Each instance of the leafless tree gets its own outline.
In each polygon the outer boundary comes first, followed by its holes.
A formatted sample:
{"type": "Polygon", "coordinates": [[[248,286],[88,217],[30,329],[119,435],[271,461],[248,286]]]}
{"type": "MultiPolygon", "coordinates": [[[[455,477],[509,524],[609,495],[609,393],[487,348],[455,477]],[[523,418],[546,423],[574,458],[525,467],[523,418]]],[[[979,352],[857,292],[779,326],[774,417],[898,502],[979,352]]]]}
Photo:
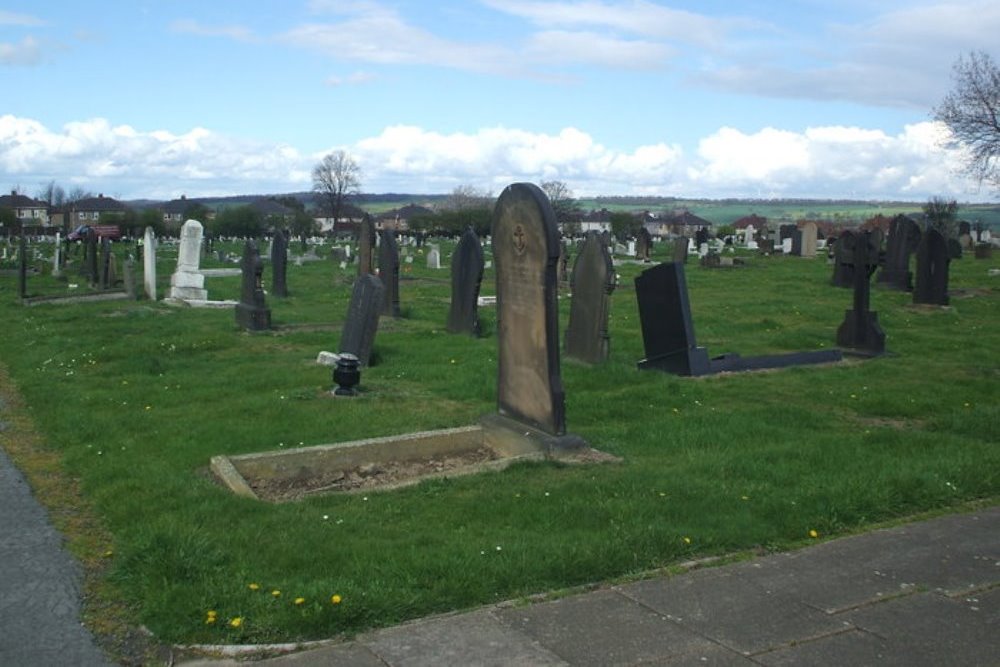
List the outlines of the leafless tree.
{"type": "Polygon", "coordinates": [[[941,197],[933,197],[922,207],[927,219],[932,227],[937,229],[945,238],[952,238],[957,236],[957,216],[959,208],[957,200],[947,200],[941,197]]]}
{"type": "Polygon", "coordinates": [[[960,57],[953,67],[954,88],[934,111],[934,118],[948,126],[956,144],[966,148],[969,152],[967,171],[972,176],[1000,187],[1000,69],[989,55],[982,51],[973,51],[966,57],[960,57]]]}
{"type": "Polygon", "coordinates": [[[455,187],[444,205],[447,210],[460,211],[487,208],[492,206],[494,197],[490,191],[482,190],[472,185],[466,184],[455,187]]]}
{"type": "Polygon", "coordinates": [[[541,182],[540,187],[545,193],[549,199],[558,222],[564,227],[564,231],[575,232],[576,230],[565,229],[567,225],[573,225],[579,222],[581,212],[568,185],[562,181],[555,180],[541,182]]]}
{"type": "Polygon", "coordinates": [[[58,207],[63,205],[65,201],[65,192],[62,187],[57,184],[53,179],[46,184],[43,184],[36,195],[36,199],[45,203],[52,207],[58,207]]]}
{"type": "Polygon", "coordinates": [[[360,191],[360,168],[352,156],[344,150],[336,150],[326,155],[314,168],[312,173],[313,189],[326,203],[332,214],[335,228],[341,214],[346,198],[360,191]]]}

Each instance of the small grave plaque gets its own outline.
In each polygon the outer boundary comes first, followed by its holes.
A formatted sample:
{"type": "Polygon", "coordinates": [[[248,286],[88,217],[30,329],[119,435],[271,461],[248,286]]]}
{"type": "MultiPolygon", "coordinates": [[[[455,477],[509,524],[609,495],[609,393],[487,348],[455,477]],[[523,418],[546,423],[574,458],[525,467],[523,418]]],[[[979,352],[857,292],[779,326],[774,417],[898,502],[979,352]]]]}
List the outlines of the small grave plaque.
{"type": "Polygon", "coordinates": [[[451,304],[447,324],[447,330],[452,333],[463,333],[478,337],[481,331],[478,316],[478,297],[484,270],[484,258],[482,248],[478,237],[471,227],[466,229],[452,256],[451,265],[451,304]]]}
{"type": "Polygon", "coordinates": [[[567,356],[592,364],[601,363],[608,358],[610,337],[608,329],[610,297],[617,283],[611,257],[595,231],[590,231],[587,235],[574,264],[571,283],[572,297],[569,320],[565,336],[565,351],[567,356]]]}

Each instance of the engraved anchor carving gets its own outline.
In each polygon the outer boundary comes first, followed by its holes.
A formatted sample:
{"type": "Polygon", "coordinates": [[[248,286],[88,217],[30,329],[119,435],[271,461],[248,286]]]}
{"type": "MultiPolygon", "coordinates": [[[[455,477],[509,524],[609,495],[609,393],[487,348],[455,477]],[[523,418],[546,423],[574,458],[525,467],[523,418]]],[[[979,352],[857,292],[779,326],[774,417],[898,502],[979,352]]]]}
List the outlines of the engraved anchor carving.
{"type": "Polygon", "coordinates": [[[515,250],[522,254],[526,246],[525,235],[522,225],[519,224],[515,226],[513,233],[515,250]]]}

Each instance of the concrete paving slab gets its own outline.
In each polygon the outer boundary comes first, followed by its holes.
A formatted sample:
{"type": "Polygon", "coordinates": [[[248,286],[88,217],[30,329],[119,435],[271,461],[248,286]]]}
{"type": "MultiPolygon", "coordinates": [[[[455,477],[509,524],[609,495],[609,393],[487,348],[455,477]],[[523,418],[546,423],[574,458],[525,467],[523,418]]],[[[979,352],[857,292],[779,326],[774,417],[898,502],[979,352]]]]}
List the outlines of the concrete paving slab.
{"type": "Polygon", "coordinates": [[[636,667],[759,667],[759,663],[750,658],[717,644],[709,644],[704,647],[687,654],[637,663],[636,667]]]}
{"type": "Polygon", "coordinates": [[[626,665],[680,656],[713,647],[711,642],[613,590],[604,590],[544,603],[498,611],[497,615],[507,624],[534,638],[541,644],[574,666],[594,666],[626,665]]]}
{"type": "Polygon", "coordinates": [[[956,598],[972,611],[983,615],[987,623],[996,626],[1000,633],[1000,586],[990,590],[970,593],[956,598]]]}
{"type": "Polygon", "coordinates": [[[435,618],[379,631],[358,641],[392,667],[440,667],[444,665],[455,665],[485,667],[516,665],[527,667],[547,667],[564,666],[568,664],[540,646],[529,637],[502,623],[486,609],[471,613],[435,618]]]}
{"type": "Polygon", "coordinates": [[[965,667],[996,667],[1000,662],[1000,628],[983,614],[971,610],[961,602],[933,593],[923,593],[874,605],[848,613],[851,622],[861,629],[882,638],[892,656],[892,663],[914,667],[922,666],[961,665],[965,667]]]}
{"type": "Polygon", "coordinates": [[[891,664],[891,656],[884,640],[860,630],[850,631],[754,656],[757,663],[771,667],[814,667],[884,665],[891,664]]]}
{"type": "Polygon", "coordinates": [[[751,571],[740,565],[692,572],[681,576],[637,582],[620,588],[623,593],[695,633],[709,638],[746,655],[774,649],[790,643],[843,632],[846,628],[844,621],[803,604],[794,595],[782,590],[769,591],[757,586],[744,575],[751,571]]]}

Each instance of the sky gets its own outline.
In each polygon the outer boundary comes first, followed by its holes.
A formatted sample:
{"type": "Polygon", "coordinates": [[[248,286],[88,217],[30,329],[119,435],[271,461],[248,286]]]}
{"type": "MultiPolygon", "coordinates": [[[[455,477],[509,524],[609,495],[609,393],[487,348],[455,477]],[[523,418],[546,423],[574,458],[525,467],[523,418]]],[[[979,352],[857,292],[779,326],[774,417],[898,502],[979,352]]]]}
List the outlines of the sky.
{"type": "Polygon", "coordinates": [[[963,176],[961,149],[949,145],[947,130],[933,121],[933,109],[954,85],[953,66],[960,56],[979,49],[1000,61],[1000,1],[939,2],[880,0],[718,1],[640,0],[197,0],[5,0],[0,9],[0,187],[35,197],[48,182],[125,199],[270,194],[311,190],[311,170],[329,151],[344,150],[358,163],[363,193],[443,194],[468,186],[496,195],[511,182],[563,181],[575,196],[654,195],[687,198],[815,198],[922,201],[939,195],[963,202],[1000,201],[1000,194],[963,176]]]}

